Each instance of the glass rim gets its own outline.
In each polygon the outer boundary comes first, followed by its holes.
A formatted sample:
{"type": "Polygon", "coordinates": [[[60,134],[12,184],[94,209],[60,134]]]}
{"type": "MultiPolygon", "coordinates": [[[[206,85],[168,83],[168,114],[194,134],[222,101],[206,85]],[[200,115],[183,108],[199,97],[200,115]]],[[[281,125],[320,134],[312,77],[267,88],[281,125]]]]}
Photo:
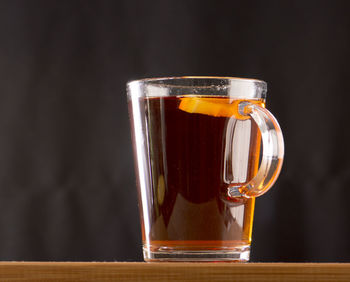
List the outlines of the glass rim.
{"type": "Polygon", "coordinates": [[[168,77],[162,77],[146,78],[129,81],[127,84],[127,94],[128,98],[137,97],[150,97],[194,95],[201,96],[225,96],[233,98],[242,98],[266,99],[267,83],[262,80],[255,79],[224,76],[170,76],[168,77]]]}
{"type": "MultiPolygon", "coordinates": [[[[176,81],[192,79],[195,80],[225,80],[239,82],[257,83],[265,88],[267,87],[267,83],[264,81],[259,79],[251,78],[246,78],[230,76],[166,76],[164,77],[154,77],[144,78],[132,80],[127,81],[127,85],[129,85],[135,83],[143,83],[167,81],[173,81],[178,80],[176,81]]],[[[182,87],[179,85],[171,85],[169,86],[176,87],[182,87]]]]}

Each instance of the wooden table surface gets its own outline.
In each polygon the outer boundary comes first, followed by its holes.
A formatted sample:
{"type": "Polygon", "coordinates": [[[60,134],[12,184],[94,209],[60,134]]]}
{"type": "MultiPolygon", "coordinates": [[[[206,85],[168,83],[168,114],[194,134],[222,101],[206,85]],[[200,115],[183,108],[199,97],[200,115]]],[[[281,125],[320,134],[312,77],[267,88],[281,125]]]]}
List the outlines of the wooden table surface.
{"type": "Polygon", "coordinates": [[[117,281],[224,281],[336,281],[350,281],[350,263],[151,263],[129,262],[0,262],[0,281],[117,281]]]}

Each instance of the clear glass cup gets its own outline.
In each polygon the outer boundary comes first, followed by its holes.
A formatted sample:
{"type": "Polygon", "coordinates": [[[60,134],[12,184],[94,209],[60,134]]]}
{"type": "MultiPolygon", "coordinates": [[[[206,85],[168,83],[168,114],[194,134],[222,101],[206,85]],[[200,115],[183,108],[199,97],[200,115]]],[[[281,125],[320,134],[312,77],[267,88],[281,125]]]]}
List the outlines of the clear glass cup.
{"type": "Polygon", "coordinates": [[[275,118],[265,107],[266,83],[260,80],[223,77],[170,77],[137,80],[129,82],[127,86],[128,100],[135,159],[144,255],[145,261],[249,261],[255,199],[271,188],[280,173],[284,152],[284,145],[281,130],[275,118]]]}

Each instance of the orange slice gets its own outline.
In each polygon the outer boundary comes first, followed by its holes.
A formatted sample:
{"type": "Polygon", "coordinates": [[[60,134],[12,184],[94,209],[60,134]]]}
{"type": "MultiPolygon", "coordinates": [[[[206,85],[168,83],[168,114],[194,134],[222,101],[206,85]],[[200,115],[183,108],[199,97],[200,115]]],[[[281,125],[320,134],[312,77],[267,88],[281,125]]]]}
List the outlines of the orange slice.
{"type": "Polygon", "coordinates": [[[179,109],[189,113],[192,113],[208,115],[216,117],[233,117],[237,119],[243,120],[250,119],[249,115],[241,115],[238,110],[239,103],[245,100],[239,100],[241,99],[234,100],[227,98],[223,98],[193,97],[181,97],[180,99],[181,101],[179,105],[179,109]]]}

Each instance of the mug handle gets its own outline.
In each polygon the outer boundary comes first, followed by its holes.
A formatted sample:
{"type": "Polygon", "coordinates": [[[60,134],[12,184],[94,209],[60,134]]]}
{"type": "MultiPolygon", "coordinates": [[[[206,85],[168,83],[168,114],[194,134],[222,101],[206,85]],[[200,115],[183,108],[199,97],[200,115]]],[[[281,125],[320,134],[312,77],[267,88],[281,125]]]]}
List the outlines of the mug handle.
{"type": "Polygon", "coordinates": [[[284,142],[281,129],[276,119],[267,109],[255,104],[245,101],[243,101],[238,104],[238,111],[241,116],[250,116],[256,123],[261,133],[262,143],[263,146],[262,153],[261,163],[256,175],[247,183],[240,185],[236,183],[228,188],[227,193],[228,197],[246,197],[248,198],[261,196],[271,188],[275,182],[281,170],[284,154],[284,142]]]}

